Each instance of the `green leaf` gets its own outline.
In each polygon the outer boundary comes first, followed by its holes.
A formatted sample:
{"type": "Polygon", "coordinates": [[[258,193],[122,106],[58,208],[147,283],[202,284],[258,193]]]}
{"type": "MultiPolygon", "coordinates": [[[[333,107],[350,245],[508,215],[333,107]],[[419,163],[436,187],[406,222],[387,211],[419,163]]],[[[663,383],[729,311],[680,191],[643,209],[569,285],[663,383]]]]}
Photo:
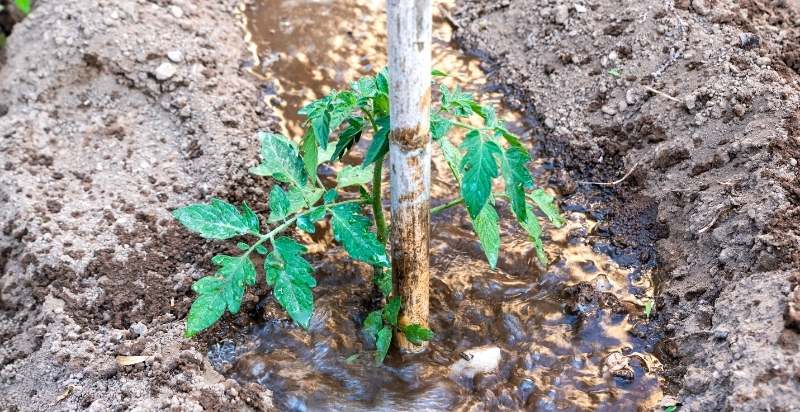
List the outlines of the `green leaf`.
{"type": "Polygon", "coordinates": [[[216,274],[225,279],[226,283],[223,289],[223,294],[228,310],[232,313],[238,313],[243,298],[245,285],[255,285],[256,281],[256,272],[255,267],[249,257],[246,255],[235,257],[224,255],[216,255],[211,261],[219,267],[216,274]]]}
{"type": "Polygon", "coordinates": [[[308,176],[317,176],[318,156],[318,146],[313,133],[306,132],[302,142],[303,160],[305,171],[308,176]]]}
{"type": "Polygon", "coordinates": [[[338,194],[336,190],[337,189],[329,189],[324,193],[323,198],[324,203],[328,204],[334,202],[336,199],[338,194]]]}
{"type": "Polygon", "coordinates": [[[386,304],[383,309],[383,315],[386,322],[393,326],[397,326],[398,315],[401,308],[401,299],[399,296],[395,296],[390,298],[386,304]]]}
{"type": "Polygon", "coordinates": [[[388,352],[391,343],[392,335],[392,330],[390,326],[385,326],[377,333],[376,344],[376,350],[375,359],[378,364],[382,364],[388,352]]]}
{"type": "Polygon", "coordinates": [[[245,285],[254,285],[256,272],[252,262],[248,256],[233,257],[224,255],[217,255],[211,261],[219,267],[215,276],[207,276],[200,279],[193,284],[192,288],[199,296],[193,303],[187,318],[185,336],[191,337],[214,324],[223,314],[226,308],[232,313],[238,313],[243,298],[245,285]]]}
{"type": "Polygon", "coordinates": [[[450,120],[435,113],[431,113],[430,120],[430,126],[431,136],[434,141],[436,141],[446,136],[448,132],[451,128],[453,123],[450,120]]]}
{"type": "Polygon", "coordinates": [[[335,240],[343,245],[352,258],[377,266],[389,267],[389,262],[383,244],[377,240],[376,234],[370,231],[370,219],[360,214],[361,206],[352,203],[335,206],[330,209],[332,216],[331,223],[335,240]]]}
{"type": "Polygon", "coordinates": [[[392,293],[393,289],[393,283],[390,269],[386,269],[378,267],[374,268],[373,281],[378,287],[384,297],[388,297],[392,293]]]}
{"type": "Polygon", "coordinates": [[[310,320],[312,316],[314,307],[312,288],[316,286],[316,281],[312,275],[313,268],[302,256],[307,250],[304,246],[287,237],[278,237],[273,243],[275,248],[266,258],[264,262],[268,285],[273,286],[273,295],[280,305],[286,310],[290,317],[304,329],[308,329],[310,320]]]}
{"type": "Polygon", "coordinates": [[[377,87],[378,91],[386,95],[390,94],[389,93],[389,77],[388,68],[384,67],[376,76],[375,80],[377,87]]]}
{"type": "Polygon", "coordinates": [[[373,99],[373,109],[374,117],[380,117],[389,115],[389,99],[388,94],[384,93],[378,93],[373,99]]]}
{"type": "Polygon", "coordinates": [[[256,234],[260,232],[260,222],[258,217],[252,209],[248,205],[245,201],[242,204],[242,214],[246,224],[252,233],[256,234]]]}
{"type": "Polygon", "coordinates": [[[433,69],[431,72],[431,76],[436,77],[447,77],[448,75],[449,74],[445,72],[437,69],[433,69]]]}
{"type": "Polygon", "coordinates": [[[538,259],[543,265],[548,266],[548,258],[544,250],[543,243],[541,237],[542,233],[542,229],[537,217],[530,205],[526,205],[526,218],[520,221],[521,226],[527,231],[531,240],[534,244],[535,251],[538,259]]]}
{"type": "Polygon", "coordinates": [[[505,183],[505,190],[511,203],[511,208],[518,220],[524,221],[526,217],[526,205],[525,190],[533,188],[533,179],[526,165],[530,161],[530,157],[526,151],[513,146],[504,151],[501,162],[502,173],[505,183]]]}
{"type": "Polygon", "coordinates": [[[476,102],[471,102],[470,106],[473,112],[479,115],[484,121],[484,127],[491,129],[495,128],[498,124],[496,113],[494,107],[481,105],[476,102]]]}
{"type": "Polygon", "coordinates": [[[515,135],[509,131],[502,125],[494,126],[495,135],[503,137],[509,145],[522,149],[527,151],[525,147],[520,140],[518,136],[515,135]]]}
{"type": "Polygon", "coordinates": [[[470,94],[464,92],[457,86],[451,91],[444,85],[440,85],[441,99],[440,99],[442,109],[458,117],[470,117],[474,112],[472,107],[475,103],[470,94]]]}
{"type": "Polygon", "coordinates": [[[473,223],[473,228],[483,249],[491,268],[495,268],[499,254],[500,243],[499,222],[499,218],[495,209],[491,203],[486,203],[481,211],[476,217],[472,219],[473,223]]]}
{"type": "Polygon", "coordinates": [[[237,248],[243,251],[245,251],[249,250],[250,247],[249,244],[248,244],[244,242],[238,242],[237,244],[237,248]]]}
{"type": "Polygon", "coordinates": [[[264,255],[266,255],[268,252],[267,248],[264,245],[260,244],[255,247],[255,251],[259,254],[264,255]]]}
{"type": "Polygon", "coordinates": [[[250,169],[251,173],[256,175],[272,177],[279,181],[292,184],[297,187],[302,187],[306,184],[307,176],[305,170],[303,161],[298,154],[297,149],[293,143],[286,138],[278,134],[262,132],[258,134],[261,140],[261,163],[257,166],[250,169]]]}
{"type": "Polygon", "coordinates": [[[269,196],[269,200],[270,214],[268,218],[268,223],[274,223],[285,219],[291,212],[291,204],[287,193],[279,186],[275,185],[272,189],[269,196]]]}
{"type": "Polygon", "coordinates": [[[460,165],[463,177],[461,184],[461,193],[471,217],[476,217],[488,201],[491,194],[492,180],[498,176],[498,167],[494,156],[502,153],[500,147],[493,141],[484,139],[478,131],[474,130],[467,134],[461,148],[466,153],[460,165]]]}
{"type": "Polygon", "coordinates": [[[211,204],[193,204],[174,210],[172,214],[185,227],[205,238],[221,240],[248,233],[258,234],[258,230],[253,228],[251,217],[246,210],[244,215],[239,212],[236,207],[219,199],[212,199],[211,204]]]}
{"type": "Polygon", "coordinates": [[[327,148],[330,131],[330,123],[331,119],[329,111],[323,111],[318,115],[311,118],[311,124],[317,143],[323,150],[327,148]]]}
{"type": "Polygon", "coordinates": [[[434,337],[433,332],[429,329],[422,326],[418,324],[410,324],[412,325],[403,326],[401,329],[407,340],[413,344],[417,345],[421,345],[425,341],[429,341],[434,337]]]}
{"type": "Polygon", "coordinates": [[[458,149],[447,139],[439,139],[437,142],[443,154],[444,158],[455,178],[457,183],[460,185],[462,180],[461,170],[462,156],[458,149]]]}
{"type": "Polygon", "coordinates": [[[191,337],[211,326],[218,321],[225,312],[226,303],[221,294],[211,294],[200,295],[193,303],[187,316],[185,334],[187,338],[191,337]]]}
{"type": "Polygon", "coordinates": [[[313,209],[307,213],[302,215],[298,217],[297,222],[297,227],[306,232],[311,234],[315,233],[315,222],[322,220],[325,216],[326,212],[325,208],[320,206],[313,209]]]}
{"type": "Polygon", "coordinates": [[[377,133],[374,134],[370,147],[368,149],[363,161],[362,165],[366,167],[383,157],[389,151],[389,138],[388,138],[390,130],[389,117],[382,117],[376,120],[376,124],[379,128],[377,133]]]}
{"type": "Polygon", "coordinates": [[[654,305],[654,301],[651,299],[647,299],[644,303],[644,313],[648,320],[651,315],[654,305]]]}
{"type": "Polygon", "coordinates": [[[347,120],[348,122],[348,127],[343,130],[340,134],[336,145],[331,157],[332,160],[338,160],[342,158],[348,150],[349,150],[360,140],[365,123],[364,118],[351,118],[347,120]]]}
{"type": "Polygon", "coordinates": [[[366,167],[360,166],[351,166],[349,165],[342,168],[337,175],[337,187],[341,188],[351,186],[364,185],[371,182],[373,176],[374,164],[366,167]]]}
{"type": "Polygon", "coordinates": [[[288,214],[291,214],[303,208],[312,206],[321,199],[324,193],[323,189],[315,187],[306,186],[301,188],[295,187],[290,188],[287,194],[290,205],[288,214]]]}
{"type": "Polygon", "coordinates": [[[225,279],[217,276],[206,276],[194,282],[192,286],[192,290],[196,293],[200,295],[214,293],[221,293],[221,291],[224,287],[226,282],[225,279]]]}
{"type": "Polygon", "coordinates": [[[362,329],[366,334],[372,338],[376,338],[378,333],[383,326],[383,322],[382,313],[379,309],[370,313],[364,321],[362,329]]]}
{"type": "Polygon", "coordinates": [[[546,193],[544,189],[537,189],[530,193],[529,196],[550,221],[554,225],[557,227],[563,226],[566,222],[564,218],[561,215],[557,205],[555,203],[555,198],[552,196],[546,193]]]}
{"type": "Polygon", "coordinates": [[[351,87],[356,93],[359,98],[370,98],[375,96],[378,91],[375,79],[370,76],[365,76],[352,83],[351,87]]]}
{"type": "Polygon", "coordinates": [[[28,15],[30,12],[31,8],[31,4],[30,0],[14,0],[15,5],[23,14],[28,15]]]}

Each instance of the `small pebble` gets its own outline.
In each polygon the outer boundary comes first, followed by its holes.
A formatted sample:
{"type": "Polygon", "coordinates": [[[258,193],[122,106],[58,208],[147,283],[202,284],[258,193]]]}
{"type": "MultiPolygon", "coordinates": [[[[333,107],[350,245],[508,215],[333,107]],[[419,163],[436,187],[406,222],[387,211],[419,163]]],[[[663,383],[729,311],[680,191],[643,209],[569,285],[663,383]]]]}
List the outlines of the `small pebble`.
{"type": "Polygon", "coordinates": [[[706,0],[692,0],[691,5],[692,5],[692,9],[698,14],[704,16],[709,14],[711,10],[710,9],[709,5],[708,5],[706,0]]]}
{"type": "Polygon", "coordinates": [[[166,80],[170,78],[175,75],[177,71],[177,67],[173,64],[168,62],[164,62],[156,69],[154,73],[157,80],[162,81],[166,80]]]}
{"type": "Polygon", "coordinates": [[[168,59],[174,63],[179,63],[183,61],[183,55],[181,51],[177,50],[172,50],[167,53],[167,55],[168,59]]]}
{"type": "Polygon", "coordinates": [[[561,6],[556,7],[555,20],[556,23],[564,25],[566,24],[569,16],[569,10],[568,6],[564,5],[559,5],[561,6]]]}
{"type": "Polygon", "coordinates": [[[183,10],[179,7],[175,5],[173,5],[169,7],[169,9],[170,13],[176,18],[182,18],[184,14],[183,10]]]}
{"type": "Polygon", "coordinates": [[[684,103],[687,109],[692,110],[696,107],[696,96],[692,94],[685,97],[684,98],[684,103]]]}
{"type": "Polygon", "coordinates": [[[749,49],[757,47],[760,45],[760,38],[756,35],[752,33],[744,32],[739,34],[739,46],[745,49],[749,49]]]}
{"type": "Polygon", "coordinates": [[[132,333],[133,333],[138,336],[142,336],[146,334],[148,329],[142,322],[138,322],[133,324],[129,328],[132,333]]]}

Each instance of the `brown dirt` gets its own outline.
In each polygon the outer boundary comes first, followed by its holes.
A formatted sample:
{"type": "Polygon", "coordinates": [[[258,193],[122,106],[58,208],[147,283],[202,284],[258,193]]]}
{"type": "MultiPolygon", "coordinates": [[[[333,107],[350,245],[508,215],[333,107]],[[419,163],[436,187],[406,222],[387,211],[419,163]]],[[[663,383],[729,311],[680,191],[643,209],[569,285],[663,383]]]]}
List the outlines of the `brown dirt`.
{"type": "MultiPolygon", "coordinates": [[[[215,195],[235,200],[264,198],[264,182],[246,176],[247,167],[256,163],[255,130],[272,126],[268,110],[258,104],[256,88],[240,70],[246,46],[234,12],[236,2],[38,0],[31,15],[13,28],[0,74],[0,252],[0,410],[175,410],[268,409],[269,392],[251,390],[216,374],[206,361],[203,342],[182,339],[183,318],[191,301],[190,283],[209,269],[209,258],[219,247],[187,235],[171,220],[169,209],[215,195]],[[148,361],[134,366],[116,366],[116,355],[147,355],[148,361]],[[176,69],[172,76],[158,78],[159,66],[176,69]],[[169,67],[167,53],[178,50],[182,56],[169,67]]],[[[257,299],[254,294],[247,299],[252,307],[257,299]]],[[[235,322],[248,322],[244,315],[235,322]]]]}
{"type": "Polygon", "coordinates": [[[800,245],[800,191],[798,168],[800,148],[800,1],[675,1],[613,1],[603,0],[587,2],[522,0],[497,2],[464,1],[454,12],[461,44],[486,60],[489,77],[543,123],[542,151],[566,166],[574,180],[612,181],[637,168],[627,181],[600,194],[594,186],[578,185],[576,197],[610,195],[617,200],[598,215],[616,238],[637,240],[630,216],[654,216],[641,220],[654,234],[666,229],[656,244],[659,286],[655,315],[666,335],[661,344],[661,358],[668,363],[667,388],[683,405],[683,410],[797,410],[800,406],[800,336],[797,324],[800,245]],[[648,90],[661,91],[679,102],[648,90]]]}

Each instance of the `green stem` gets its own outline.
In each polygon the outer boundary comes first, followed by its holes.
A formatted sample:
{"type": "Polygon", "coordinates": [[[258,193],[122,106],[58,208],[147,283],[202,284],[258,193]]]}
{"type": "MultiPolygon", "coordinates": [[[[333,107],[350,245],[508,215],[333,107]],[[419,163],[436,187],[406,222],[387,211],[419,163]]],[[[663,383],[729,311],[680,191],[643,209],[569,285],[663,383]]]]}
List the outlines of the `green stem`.
{"type": "Polygon", "coordinates": [[[451,124],[455,126],[471,130],[493,130],[495,129],[485,127],[475,126],[474,126],[454,120],[450,120],[451,124]]]}
{"type": "MultiPolygon", "coordinates": [[[[464,202],[464,197],[458,197],[446,203],[432,208],[431,210],[431,214],[435,214],[460,204],[464,202]]],[[[492,195],[498,198],[507,199],[507,195],[502,193],[493,193],[492,195]]]]}
{"type": "MultiPolygon", "coordinates": [[[[243,255],[244,256],[248,255],[259,245],[274,238],[274,236],[285,230],[295,222],[299,218],[311,213],[311,208],[303,213],[299,213],[284,221],[284,222],[267,233],[263,235],[258,234],[259,238],[243,255]]],[[[325,205],[325,207],[333,207],[345,204],[356,203],[364,203],[364,200],[360,199],[352,199],[350,200],[346,200],[325,205]]]]}
{"type": "Polygon", "coordinates": [[[384,159],[384,156],[377,159],[374,165],[372,184],[372,207],[377,229],[377,237],[380,242],[385,245],[388,239],[388,230],[383,212],[382,199],[382,167],[384,159]]]}
{"type": "Polygon", "coordinates": [[[454,199],[449,202],[435,207],[430,210],[431,214],[435,214],[462,203],[464,201],[463,197],[459,197],[455,199],[454,199]]]}
{"type": "Polygon", "coordinates": [[[378,129],[373,117],[369,111],[363,110],[362,109],[363,112],[366,116],[370,123],[372,127],[374,132],[377,133],[378,129]]]}

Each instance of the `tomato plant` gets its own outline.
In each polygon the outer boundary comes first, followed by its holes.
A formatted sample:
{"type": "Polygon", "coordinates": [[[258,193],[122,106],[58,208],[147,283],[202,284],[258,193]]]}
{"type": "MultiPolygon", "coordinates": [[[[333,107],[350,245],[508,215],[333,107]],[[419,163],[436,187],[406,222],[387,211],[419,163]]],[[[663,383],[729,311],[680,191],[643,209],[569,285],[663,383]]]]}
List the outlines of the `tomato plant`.
{"type": "MultiPolygon", "coordinates": [[[[352,259],[368,263],[374,267],[373,280],[386,299],[384,307],[368,314],[363,325],[364,331],[376,340],[376,361],[382,362],[388,350],[393,332],[398,330],[414,345],[432,339],[433,332],[420,324],[400,325],[397,320],[402,300],[394,293],[389,258],[386,251],[388,229],[381,199],[382,165],[389,148],[389,78],[385,69],[375,76],[362,77],[345,90],[336,90],[301,109],[306,128],[299,145],[281,134],[260,132],[261,162],[249,171],[253,174],[272,178],[275,182],[268,198],[269,214],[263,222],[245,202],[239,207],[218,199],[182,207],[173,212],[174,217],[188,229],[205,238],[222,240],[240,237],[250,240],[237,243],[242,253],[237,256],[217,255],[211,260],[218,268],[215,274],[200,279],[191,286],[197,296],[187,317],[185,335],[190,337],[211,326],[227,311],[235,314],[239,311],[246,287],[256,285],[259,272],[251,259],[253,253],[264,255],[263,277],[275,298],[297,325],[307,329],[314,310],[313,289],[317,284],[312,267],[305,258],[306,247],[286,234],[294,229],[314,233],[318,222],[329,218],[335,240],[346,250],[352,259]],[[321,164],[339,162],[364,137],[370,135],[371,141],[360,165],[344,165],[338,172],[335,187],[326,187],[316,171],[321,164]],[[358,187],[358,193],[342,190],[349,187],[358,187]]],[[[505,199],[517,221],[528,233],[541,264],[547,264],[537,209],[556,227],[564,223],[553,198],[540,188],[536,188],[527,166],[531,159],[526,148],[498,119],[494,108],[477,103],[469,93],[440,85],[440,98],[430,112],[430,134],[459,186],[460,196],[432,209],[433,214],[463,204],[466,208],[489,265],[496,266],[500,248],[500,233],[496,199],[505,199]],[[464,129],[463,141],[458,146],[452,141],[455,129],[464,129]],[[505,191],[493,192],[493,181],[502,175],[505,191]],[[479,119],[479,125],[470,124],[470,118],[479,119]]],[[[443,77],[445,73],[434,69],[433,77],[443,77]]]]}

